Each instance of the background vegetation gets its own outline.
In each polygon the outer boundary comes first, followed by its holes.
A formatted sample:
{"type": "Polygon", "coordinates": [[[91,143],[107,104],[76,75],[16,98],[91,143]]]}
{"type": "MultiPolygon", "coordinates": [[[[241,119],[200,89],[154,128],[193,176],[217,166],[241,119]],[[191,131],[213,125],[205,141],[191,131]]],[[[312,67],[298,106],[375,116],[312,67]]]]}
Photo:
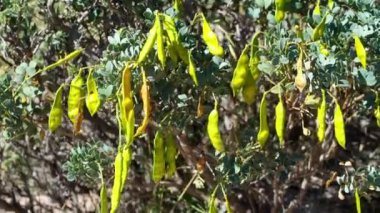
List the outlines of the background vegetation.
{"type": "MultiPolygon", "coordinates": [[[[191,50],[197,69],[199,87],[194,85],[186,70],[187,66],[182,62],[177,66],[169,60],[165,70],[159,66],[155,50],[144,64],[151,90],[152,117],[146,134],[134,141],[132,161],[119,212],[200,212],[208,210],[209,197],[218,183],[226,189],[231,206],[237,212],[279,212],[283,211],[294,212],[355,211],[354,188],[358,188],[361,196],[363,212],[379,212],[380,170],[380,132],[373,114],[376,107],[375,99],[380,83],[380,11],[379,0],[337,0],[331,10],[327,6],[327,1],[321,1],[322,16],[328,12],[324,34],[320,41],[311,41],[312,32],[322,17],[311,15],[316,1],[288,0],[285,19],[277,24],[274,17],[274,0],[247,0],[191,1],[185,0],[182,15],[175,21],[184,47],[191,50]],[[233,98],[230,83],[237,59],[256,31],[264,32],[259,39],[260,75],[257,85],[259,90],[255,103],[251,105],[244,103],[240,96],[233,98]],[[179,152],[176,175],[155,184],[151,178],[153,138],[159,124],[164,127],[173,127],[179,152]],[[334,137],[333,114],[334,103],[331,97],[327,96],[328,109],[326,138],[323,144],[318,144],[316,133],[316,109],[320,95],[320,89],[328,90],[337,98],[344,113],[347,143],[346,151],[338,146],[334,137]],[[211,56],[201,38],[201,23],[192,21],[196,12],[203,12],[211,24],[226,52],[223,58],[211,56]],[[227,151],[222,154],[215,153],[206,133],[207,115],[214,106],[213,93],[219,99],[219,125],[227,151]],[[255,142],[259,127],[258,112],[262,93],[273,88],[267,98],[270,135],[266,148],[261,150],[255,142]],[[284,148],[280,147],[274,129],[274,110],[280,90],[284,94],[287,116],[284,148]],[[309,83],[302,93],[294,87],[298,47],[301,43],[305,46],[304,71],[309,83]],[[363,68],[356,57],[353,34],[359,36],[367,51],[367,69],[363,68]],[[197,108],[200,99],[206,113],[197,118],[197,108]],[[328,49],[329,55],[321,54],[321,47],[328,49]]],[[[100,180],[98,162],[102,167],[108,189],[112,187],[114,159],[118,142],[118,129],[115,115],[116,97],[124,62],[136,59],[154,21],[154,10],[175,16],[171,1],[83,0],[58,1],[52,0],[3,0],[0,8],[0,210],[40,212],[60,211],[87,212],[98,211],[100,180]],[[71,124],[66,115],[61,127],[52,134],[48,129],[48,117],[54,94],[61,83],[69,83],[81,67],[95,66],[95,75],[102,101],[100,111],[92,117],[86,110],[80,134],[74,136],[71,124]],[[53,70],[42,73],[22,84],[26,78],[78,48],[86,48],[81,56],[53,70]]],[[[136,124],[140,124],[143,118],[139,90],[141,83],[139,70],[133,71],[136,124]]],[[[223,193],[217,191],[218,209],[225,212],[223,193]]]]}

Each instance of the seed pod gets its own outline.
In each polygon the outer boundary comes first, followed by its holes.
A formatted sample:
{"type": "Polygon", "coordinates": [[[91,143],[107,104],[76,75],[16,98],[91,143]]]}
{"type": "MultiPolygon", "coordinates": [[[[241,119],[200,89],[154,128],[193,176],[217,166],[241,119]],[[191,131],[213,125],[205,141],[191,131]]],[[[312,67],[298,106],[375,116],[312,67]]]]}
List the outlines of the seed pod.
{"type": "Polygon", "coordinates": [[[339,105],[338,101],[335,98],[335,104],[334,117],[334,121],[335,137],[338,143],[342,148],[346,149],[346,145],[345,130],[345,126],[344,121],[343,114],[339,105]]]}
{"type": "Polygon", "coordinates": [[[328,0],[328,6],[330,10],[332,10],[334,5],[334,1],[332,0],[328,0]]]}
{"type": "Polygon", "coordinates": [[[361,205],[360,196],[357,188],[355,188],[355,201],[356,205],[357,213],[361,213],[361,205]]]}
{"type": "Polygon", "coordinates": [[[297,74],[295,80],[295,85],[299,90],[301,93],[305,87],[307,83],[306,78],[303,74],[303,55],[301,50],[300,48],[300,52],[299,57],[297,61],[297,74]]]}
{"type": "Polygon", "coordinates": [[[324,56],[328,56],[329,55],[329,51],[325,46],[323,43],[320,43],[319,47],[320,53],[324,55],[324,56]]]}
{"type": "Polygon", "coordinates": [[[319,40],[323,35],[325,28],[326,16],[327,18],[328,13],[326,13],[324,17],[323,17],[321,21],[316,27],[313,31],[312,40],[315,41],[319,40]]]}
{"type": "Polygon", "coordinates": [[[132,151],[130,146],[126,146],[123,148],[122,155],[122,169],[121,184],[120,193],[122,193],[122,191],[125,185],[126,180],[127,180],[129,168],[132,156],[132,151]]]}
{"type": "Polygon", "coordinates": [[[157,26],[157,50],[158,58],[160,62],[162,67],[164,68],[166,63],[166,56],[164,46],[163,36],[163,32],[161,24],[160,17],[157,13],[156,16],[156,22],[158,23],[157,26]]]}
{"type": "Polygon", "coordinates": [[[149,88],[144,70],[142,70],[143,84],[140,91],[141,96],[143,103],[144,112],[144,116],[143,121],[140,127],[139,126],[136,132],[135,137],[140,135],[144,133],[149,123],[149,120],[151,109],[150,103],[149,88]]]}
{"type": "Polygon", "coordinates": [[[75,135],[77,133],[81,130],[80,129],[81,123],[83,119],[83,105],[84,91],[83,89],[84,81],[81,75],[82,74],[82,70],[80,70],[76,77],[71,81],[68,99],[68,116],[70,120],[74,125],[73,131],[75,135]]]}
{"type": "Polygon", "coordinates": [[[249,66],[251,74],[255,82],[259,78],[260,72],[258,68],[258,65],[260,61],[259,56],[258,58],[257,53],[259,45],[258,41],[258,37],[260,34],[260,32],[256,32],[253,37],[251,41],[251,49],[249,62],[249,66]]]}
{"type": "Polygon", "coordinates": [[[280,148],[284,146],[284,132],[286,117],[286,110],[284,104],[282,100],[281,95],[279,95],[279,101],[277,105],[276,104],[275,112],[276,118],[275,123],[275,127],[277,135],[279,139],[280,144],[280,148]]]}
{"type": "Polygon", "coordinates": [[[217,36],[212,30],[204,15],[202,13],[203,21],[203,25],[202,29],[203,33],[202,37],[208,48],[211,54],[217,56],[221,57],[224,55],[224,51],[222,46],[220,46],[217,36]]]}
{"type": "Polygon", "coordinates": [[[364,47],[359,37],[358,36],[354,36],[355,46],[355,48],[357,56],[359,59],[364,69],[366,69],[366,52],[364,47]]]}
{"type": "Polygon", "coordinates": [[[189,56],[189,60],[188,58],[189,64],[188,72],[193,81],[196,86],[198,86],[198,82],[196,73],[196,69],[193,61],[191,56],[191,52],[190,50],[188,54],[189,56]]]}
{"type": "Polygon", "coordinates": [[[70,53],[63,58],[60,59],[54,63],[47,66],[42,69],[46,71],[49,70],[50,70],[63,64],[67,62],[72,60],[81,54],[84,50],[85,49],[81,48],[79,49],[74,51],[70,53]]]}
{"type": "Polygon", "coordinates": [[[63,110],[62,107],[62,96],[64,84],[62,84],[58,89],[56,92],[54,100],[50,111],[49,118],[49,128],[51,132],[53,132],[61,125],[62,121],[63,110]]]}
{"type": "Polygon", "coordinates": [[[215,201],[216,201],[216,194],[218,187],[216,187],[210,197],[209,204],[208,203],[209,209],[209,213],[217,213],[217,209],[215,201]]]}
{"type": "Polygon", "coordinates": [[[176,171],[176,163],[177,147],[174,138],[172,130],[169,130],[165,143],[166,149],[165,157],[166,159],[167,168],[166,172],[169,177],[172,177],[176,171]]]}
{"type": "Polygon", "coordinates": [[[286,4],[285,0],[275,0],[275,19],[277,23],[281,22],[284,19],[285,15],[285,2],[286,4]]]}
{"type": "Polygon", "coordinates": [[[182,46],[178,33],[176,29],[174,19],[167,15],[164,15],[164,19],[163,24],[168,37],[169,42],[170,40],[170,45],[168,46],[169,50],[169,54],[171,50],[170,51],[171,46],[175,50],[177,54],[181,59],[181,60],[185,62],[185,64],[188,64],[188,51],[182,46]]]}
{"type": "Polygon", "coordinates": [[[320,6],[320,0],[317,0],[315,7],[313,11],[313,16],[320,16],[321,15],[320,6]]]}
{"type": "Polygon", "coordinates": [[[122,84],[121,97],[119,101],[120,113],[121,125],[124,131],[124,133],[126,140],[126,146],[128,146],[133,142],[134,132],[134,125],[135,121],[134,117],[135,117],[133,108],[134,106],[132,98],[131,79],[132,79],[131,75],[132,71],[131,63],[126,63],[125,67],[122,74],[122,84]]]}
{"type": "Polygon", "coordinates": [[[114,169],[114,181],[112,190],[111,201],[111,213],[114,213],[118,209],[120,202],[121,191],[122,181],[123,158],[122,153],[121,151],[118,151],[116,157],[115,156],[114,169]]]}
{"type": "Polygon", "coordinates": [[[199,118],[203,116],[204,112],[203,100],[202,95],[199,97],[197,109],[197,116],[195,117],[199,118]]]}
{"type": "Polygon", "coordinates": [[[325,90],[321,89],[322,95],[322,99],[317,111],[317,126],[318,130],[317,131],[317,135],[319,143],[322,143],[324,140],[325,136],[326,122],[325,124],[326,110],[326,103],[325,90]]]}
{"type": "Polygon", "coordinates": [[[238,60],[237,65],[234,71],[233,77],[231,81],[231,86],[233,93],[234,96],[236,96],[239,91],[245,84],[247,79],[247,75],[249,72],[249,58],[248,54],[249,46],[247,45],[244,49],[240,56],[238,60]]]}
{"type": "Polygon", "coordinates": [[[245,85],[243,86],[242,93],[244,100],[247,104],[251,105],[256,99],[256,97],[258,90],[256,83],[256,82],[253,78],[250,72],[247,72],[247,77],[245,85]]]}
{"type": "Polygon", "coordinates": [[[162,132],[159,130],[158,130],[155,135],[154,141],[153,160],[153,172],[152,177],[154,181],[156,183],[160,181],[165,174],[165,157],[164,142],[162,132]]]}
{"type": "Polygon", "coordinates": [[[105,184],[102,179],[102,181],[100,193],[100,213],[107,213],[108,211],[108,207],[107,192],[105,184]]]}
{"type": "Polygon", "coordinates": [[[211,143],[215,149],[219,152],[224,152],[225,149],[224,146],[219,129],[218,120],[219,122],[218,115],[219,117],[217,109],[218,105],[217,106],[217,101],[215,98],[215,103],[214,108],[210,113],[208,119],[207,129],[208,135],[210,139],[211,143]]]}
{"type": "Polygon", "coordinates": [[[174,0],[174,2],[173,7],[178,15],[181,15],[183,7],[183,4],[182,0],[174,0]]]}
{"type": "MultiPolygon", "coordinates": [[[[157,37],[157,31],[160,24],[160,23],[156,18],[152,28],[150,29],[147,40],[146,41],[141,50],[137,61],[137,65],[142,63],[145,60],[149,53],[152,49],[157,37]]],[[[157,13],[156,16],[158,16],[157,13]]]]}
{"type": "Polygon", "coordinates": [[[97,88],[97,84],[93,76],[93,72],[92,69],[88,75],[87,82],[87,88],[86,105],[89,111],[91,116],[93,116],[98,110],[100,106],[100,100],[97,88]]]}
{"type": "Polygon", "coordinates": [[[260,126],[257,138],[257,140],[261,147],[264,148],[264,146],[265,146],[269,136],[269,129],[267,121],[267,106],[266,97],[267,93],[264,93],[261,101],[260,108],[260,126]]]}
{"type": "Polygon", "coordinates": [[[377,120],[377,124],[379,128],[380,126],[380,102],[379,93],[377,92],[376,94],[375,107],[376,108],[374,112],[374,115],[377,120]]]}

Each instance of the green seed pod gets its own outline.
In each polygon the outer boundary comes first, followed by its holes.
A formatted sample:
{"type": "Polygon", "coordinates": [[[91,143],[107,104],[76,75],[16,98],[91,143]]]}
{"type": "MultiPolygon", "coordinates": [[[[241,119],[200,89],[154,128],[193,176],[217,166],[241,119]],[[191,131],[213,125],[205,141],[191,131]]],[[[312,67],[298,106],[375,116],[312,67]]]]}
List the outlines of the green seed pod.
{"type": "Polygon", "coordinates": [[[63,112],[62,105],[62,99],[63,89],[64,85],[62,84],[58,89],[56,92],[54,100],[52,106],[49,116],[49,128],[52,133],[54,131],[61,125],[62,121],[63,112]]]}
{"type": "Polygon", "coordinates": [[[335,98],[335,102],[334,119],[335,137],[338,143],[342,148],[346,149],[346,143],[345,130],[345,126],[343,114],[339,105],[338,101],[335,98]]]}
{"type": "Polygon", "coordinates": [[[219,129],[218,120],[217,102],[215,98],[215,103],[214,108],[209,115],[208,120],[207,129],[208,135],[210,139],[211,143],[215,149],[219,152],[224,152],[225,149],[224,146],[219,129]]]}
{"type": "Polygon", "coordinates": [[[326,110],[326,103],[325,90],[322,89],[322,99],[317,111],[317,126],[318,130],[317,131],[317,135],[319,143],[322,143],[324,140],[325,136],[326,122],[325,124],[326,110]]]}
{"type": "Polygon", "coordinates": [[[264,93],[261,101],[260,108],[260,126],[257,138],[257,140],[261,147],[264,148],[269,137],[269,129],[267,119],[267,106],[266,97],[267,93],[264,93]]]}
{"type": "Polygon", "coordinates": [[[234,96],[236,96],[239,91],[245,84],[247,79],[247,75],[249,72],[249,58],[248,54],[249,46],[248,44],[244,49],[240,56],[238,60],[237,65],[234,71],[233,77],[231,81],[231,86],[234,96]]]}
{"type": "Polygon", "coordinates": [[[153,160],[153,175],[152,175],[154,182],[158,182],[162,179],[165,174],[165,158],[164,141],[162,132],[159,129],[156,133],[154,141],[153,160]]]}
{"type": "Polygon", "coordinates": [[[166,147],[166,151],[165,155],[167,167],[167,175],[170,177],[172,177],[176,171],[176,162],[177,148],[174,137],[173,133],[170,129],[169,131],[165,142],[166,147]]]}
{"type": "Polygon", "coordinates": [[[275,112],[276,118],[275,123],[275,127],[277,135],[279,139],[280,144],[280,148],[284,146],[284,132],[286,117],[286,110],[284,104],[282,100],[281,95],[279,95],[279,101],[277,105],[276,104],[275,112]]]}
{"type": "Polygon", "coordinates": [[[86,105],[89,111],[91,116],[92,116],[97,112],[99,108],[101,103],[98,92],[97,88],[97,84],[93,76],[93,71],[91,70],[88,76],[87,81],[87,88],[86,105]]]}

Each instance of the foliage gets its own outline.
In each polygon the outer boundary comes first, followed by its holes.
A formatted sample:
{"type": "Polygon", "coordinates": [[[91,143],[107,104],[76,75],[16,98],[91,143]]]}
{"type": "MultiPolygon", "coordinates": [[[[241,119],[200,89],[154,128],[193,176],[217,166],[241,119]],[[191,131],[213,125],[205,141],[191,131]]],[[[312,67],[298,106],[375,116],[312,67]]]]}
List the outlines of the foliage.
{"type": "MultiPolygon", "coordinates": [[[[0,138],[1,180],[0,200],[2,195],[11,197],[14,208],[35,210],[54,207],[33,203],[45,188],[54,205],[61,206],[70,199],[67,210],[95,211],[96,201],[88,210],[70,195],[98,192],[103,177],[108,189],[112,189],[113,161],[123,137],[119,131],[117,118],[117,96],[125,63],[137,60],[158,12],[174,18],[181,43],[186,50],[190,50],[196,69],[199,85],[195,87],[186,63],[168,59],[164,69],[156,55],[156,45],[142,65],[147,75],[152,111],[147,133],[135,139],[132,145],[133,155],[126,186],[122,195],[121,212],[129,210],[140,211],[206,211],[211,194],[217,196],[217,209],[227,209],[222,204],[226,198],[218,187],[227,193],[232,208],[237,212],[253,209],[260,212],[298,209],[306,211],[319,206],[312,205],[314,192],[319,200],[328,200],[323,194],[327,190],[334,195],[327,201],[330,207],[348,204],[354,209],[354,199],[339,200],[341,193],[352,194],[357,189],[368,202],[362,204],[363,209],[376,210],[379,182],[379,145],[380,133],[373,115],[376,106],[375,95],[379,93],[380,77],[380,47],[380,11],[376,0],[338,0],[330,10],[325,0],[321,2],[321,16],[312,15],[314,2],[298,0],[286,1],[286,15],[284,20],[276,23],[274,1],[251,0],[237,1],[183,1],[184,6],[178,15],[171,1],[79,1],[7,0],[0,7],[0,138]],[[73,135],[65,104],[63,124],[53,133],[48,132],[48,115],[56,91],[60,84],[65,83],[64,100],[66,104],[69,83],[84,66],[84,77],[93,71],[102,103],[98,112],[93,116],[84,108],[84,118],[79,135],[73,135]],[[258,90],[255,101],[252,105],[245,103],[241,94],[233,95],[230,84],[238,58],[255,33],[260,31],[257,55],[260,76],[255,84],[258,90]],[[154,135],[158,129],[164,130],[173,128],[179,152],[176,175],[155,184],[151,176],[154,135]],[[214,96],[218,99],[219,126],[226,152],[215,152],[207,135],[207,118],[214,106],[214,96]],[[213,56],[202,38],[202,19],[197,11],[202,11],[216,34],[226,54],[222,57],[213,56]],[[333,125],[335,100],[342,108],[346,127],[347,149],[343,150],[336,142],[333,125]],[[320,102],[321,88],[327,91],[326,139],[318,145],[316,117],[316,110],[320,102]],[[260,127],[260,100],[265,92],[268,107],[267,112],[270,134],[264,150],[257,144],[257,137],[260,127]],[[275,109],[279,95],[283,97],[286,112],[285,145],[281,147],[275,132],[275,109]],[[79,48],[86,48],[81,55],[51,70],[44,72],[44,68],[79,48]],[[363,67],[355,52],[354,35],[360,38],[367,52],[367,68],[363,67]],[[300,92],[295,84],[299,56],[302,55],[301,73],[307,80],[306,87],[300,92]],[[313,41],[313,31],[325,16],[326,20],[322,38],[313,41]],[[16,198],[28,194],[29,205],[16,205],[16,198]],[[49,178],[42,182],[40,166],[51,171],[49,178]],[[338,166],[340,162],[350,161],[356,169],[338,166]],[[10,196],[14,187],[26,192],[10,196]],[[63,187],[65,195],[58,193],[63,187]],[[6,188],[7,180],[13,183],[6,188]],[[203,113],[199,113],[199,107],[203,107],[203,113]],[[80,187],[79,193],[73,186],[80,187]]],[[[132,72],[134,110],[137,126],[144,118],[144,106],[139,92],[142,86],[142,70],[134,68],[132,72]]]]}

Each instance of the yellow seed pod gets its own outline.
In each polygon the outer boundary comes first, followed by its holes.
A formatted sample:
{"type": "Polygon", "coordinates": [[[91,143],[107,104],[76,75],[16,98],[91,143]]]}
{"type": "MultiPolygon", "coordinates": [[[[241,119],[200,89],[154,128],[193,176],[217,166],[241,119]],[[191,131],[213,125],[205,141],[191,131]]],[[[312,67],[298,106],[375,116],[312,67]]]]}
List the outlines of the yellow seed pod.
{"type": "Polygon", "coordinates": [[[313,16],[320,16],[321,15],[320,6],[320,0],[317,0],[315,7],[313,11],[313,16]]]}
{"type": "Polygon", "coordinates": [[[55,94],[55,96],[49,116],[49,122],[48,120],[50,132],[53,132],[61,125],[62,121],[63,112],[62,105],[62,99],[63,89],[64,85],[62,84],[58,89],[55,94]]]}
{"type": "Polygon", "coordinates": [[[146,75],[144,70],[142,70],[143,84],[140,91],[141,96],[143,103],[144,112],[144,116],[143,121],[140,127],[139,126],[136,132],[135,137],[140,135],[144,133],[149,123],[150,114],[151,110],[150,100],[149,91],[150,89],[148,85],[146,75]]]}
{"type": "Polygon", "coordinates": [[[313,31],[312,38],[313,41],[316,41],[320,39],[323,35],[325,28],[326,16],[327,18],[328,13],[326,13],[324,17],[323,17],[321,21],[316,27],[313,31]]]}
{"type": "Polygon", "coordinates": [[[93,76],[93,71],[92,69],[88,75],[87,82],[87,88],[86,105],[89,111],[91,116],[92,116],[97,112],[99,108],[101,103],[98,92],[97,88],[97,84],[93,76]]]}
{"type": "Polygon", "coordinates": [[[235,69],[234,72],[233,77],[231,81],[231,86],[233,93],[234,96],[236,96],[240,89],[245,85],[249,71],[249,58],[248,53],[249,49],[249,45],[247,45],[244,49],[239,58],[235,69]]]}
{"type": "Polygon", "coordinates": [[[100,193],[100,213],[107,213],[108,211],[108,207],[107,192],[105,184],[102,179],[102,181],[100,193]]]}
{"type": "Polygon", "coordinates": [[[300,53],[298,58],[296,67],[297,69],[297,74],[295,78],[295,85],[299,90],[301,93],[305,87],[307,83],[306,77],[304,76],[303,71],[303,55],[301,50],[300,48],[300,53]]]}
{"type": "Polygon", "coordinates": [[[166,172],[169,177],[172,177],[176,171],[176,162],[177,148],[172,130],[170,129],[167,135],[165,142],[166,149],[165,153],[165,157],[167,166],[166,172]]]}
{"type": "Polygon", "coordinates": [[[358,190],[358,188],[355,188],[355,201],[356,205],[357,213],[361,213],[361,205],[360,196],[358,190]]]}
{"type": "Polygon", "coordinates": [[[355,48],[357,56],[359,59],[364,69],[366,69],[366,52],[364,47],[359,37],[358,36],[354,36],[355,46],[355,48]]]}
{"type": "Polygon", "coordinates": [[[159,130],[158,130],[155,135],[154,141],[153,160],[153,172],[152,177],[155,183],[159,182],[162,179],[165,174],[165,158],[164,141],[162,132],[159,130]]]}
{"type": "Polygon", "coordinates": [[[277,105],[276,104],[275,112],[276,118],[275,123],[275,127],[277,135],[279,139],[280,144],[280,148],[284,146],[284,133],[286,118],[286,110],[284,104],[282,100],[281,95],[279,95],[279,101],[277,105]]]}
{"type": "Polygon", "coordinates": [[[198,86],[197,74],[196,73],[196,68],[192,59],[191,52],[190,50],[188,54],[189,56],[189,60],[188,58],[189,64],[188,72],[193,81],[196,86],[198,86]]]}
{"type": "Polygon", "coordinates": [[[333,9],[334,3],[334,1],[332,0],[328,0],[328,6],[330,10],[333,9]]]}
{"type": "Polygon", "coordinates": [[[211,54],[217,56],[221,57],[224,55],[224,51],[222,46],[220,46],[217,36],[212,30],[208,22],[203,14],[202,15],[203,21],[202,30],[203,32],[202,37],[208,48],[211,54]]]}
{"type": "Polygon", "coordinates": [[[257,136],[257,140],[261,147],[264,148],[269,137],[269,129],[267,119],[267,106],[266,97],[267,93],[265,92],[263,95],[260,106],[260,126],[259,131],[257,136]]]}
{"type": "Polygon", "coordinates": [[[76,122],[76,119],[80,111],[82,104],[81,104],[84,94],[83,88],[82,88],[84,84],[84,80],[81,75],[82,75],[82,70],[80,70],[78,74],[73,79],[70,84],[69,94],[67,104],[68,102],[68,116],[71,122],[74,123],[76,122]]]}
{"type": "Polygon", "coordinates": [[[260,72],[258,68],[258,63],[259,65],[260,60],[257,54],[258,48],[259,50],[259,45],[258,36],[259,36],[261,32],[256,32],[253,37],[251,41],[251,49],[249,62],[249,66],[251,74],[255,82],[259,78],[260,72]]]}
{"type": "Polygon", "coordinates": [[[157,50],[158,58],[160,62],[162,67],[165,67],[166,61],[166,56],[165,52],[164,43],[163,32],[161,23],[160,18],[160,17],[157,13],[156,15],[156,22],[158,23],[157,26],[157,50]]]}
{"type": "Polygon", "coordinates": [[[130,146],[126,146],[123,148],[122,155],[122,167],[121,184],[120,193],[121,193],[125,185],[126,180],[127,180],[129,169],[130,164],[132,156],[132,150],[130,146]]]}
{"type": "Polygon", "coordinates": [[[170,43],[169,47],[168,45],[169,51],[169,52],[171,55],[170,50],[171,46],[173,47],[176,53],[181,59],[186,64],[188,64],[188,52],[183,46],[179,38],[178,32],[177,32],[173,18],[167,15],[163,15],[164,17],[163,25],[169,41],[170,43]]]}
{"type": "MultiPolygon", "coordinates": [[[[149,32],[148,37],[141,50],[137,61],[137,64],[141,64],[146,58],[153,47],[157,37],[157,31],[160,24],[160,23],[156,18],[152,28],[151,28],[149,32]]],[[[156,15],[157,17],[157,14],[156,15]]]]}
{"type": "Polygon", "coordinates": [[[218,108],[216,97],[215,100],[214,108],[210,113],[208,117],[207,130],[210,141],[214,148],[219,152],[224,152],[225,149],[219,129],[219,123],[218,125],[219,120],[218,108]]]}
{"type": "Polygon", "coordinates": [[[318,106],[317,113],[317,126],[318,130],[317,131],[317,135],[319,143],[321,143],[324,141],[325,135],[326,125],[325,121],[326,113],[326,105],[327,105],[326,101],[325,90],[322,89],[322,97],[320,105],[318,106]]]}
{"type": "Polygon", "coordinates": [[[284,19],[285,15],[285,2],[286,4],[285,0],[275,0],[275,19],[277,23],[281,22],[284,19]]]}
{"type": "Polygon", "coordinates": [[[338,101],[335,98],[335,102],[334,119],[334,123],[335,137],[338,143],[342,148],[346,149],[346,145],[345,128],[344,119],[343,114],[339,105],[338,101]]]}
{"type": "Polygon", "coordinates": [[[119,150],[115,158],[114,167],[114,180],[111,197],[111,213],[115,213],[118,208],[120,203],[121,190],[122,185],[122,177],[123,161],[122,152],[120,151],[119,150]]]}
{"type": "Polygon", "coordinates": [[[74,51],[70,53],[63,58],[60,59],[54,63],[47,66],[42,69],[45,71],[50,70],[63,64],[67,62],[72,60],[81,54],[84,50],[84,48],[80,48],[80,49],[74,51]]]}

